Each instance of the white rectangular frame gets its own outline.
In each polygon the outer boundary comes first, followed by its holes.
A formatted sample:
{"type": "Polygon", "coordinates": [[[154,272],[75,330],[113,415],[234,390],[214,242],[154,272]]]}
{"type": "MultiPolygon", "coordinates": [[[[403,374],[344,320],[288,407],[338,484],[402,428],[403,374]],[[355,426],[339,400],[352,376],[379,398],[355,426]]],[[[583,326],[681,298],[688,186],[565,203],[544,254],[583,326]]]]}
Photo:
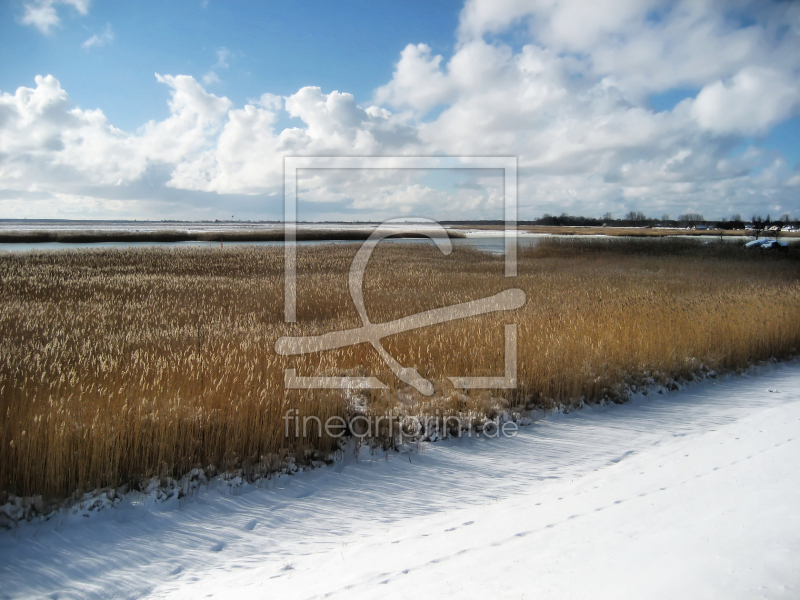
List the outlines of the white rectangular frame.
{"type": "Polygon", "coordinates": [[[287,323],[296,323],[297,288],[296,284],[297,176],[297,169],[430,169],[443,168],[504,169],[504,239],[505,277],[516,277],[517,270],[517,157],[359,157],[353,156],[341,157],[309,156],[309,157],[284,157],[284,215],[285,243],[284,316],[287,323]]]}

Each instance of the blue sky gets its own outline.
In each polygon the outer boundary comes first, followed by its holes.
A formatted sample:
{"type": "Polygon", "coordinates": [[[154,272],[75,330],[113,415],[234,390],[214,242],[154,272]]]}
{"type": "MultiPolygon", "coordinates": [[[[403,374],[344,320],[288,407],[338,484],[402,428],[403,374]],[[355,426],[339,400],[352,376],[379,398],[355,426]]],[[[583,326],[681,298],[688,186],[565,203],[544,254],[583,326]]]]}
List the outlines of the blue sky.
{"type": "Polygon", "coordinates": [[[352,92],[357,102],[369,102],[374,89],[389,80],[399,53],[409,41],[428,44],[435,52],[446,55],[452,51],[461,3],[445,0],[435,2],[415,1],[402,3],[346,0],[342,2],[316,0],[252,1],[193,0],[117,2],[94,0],[85,16],[69,5],[56,8],[62,23],[48,35],[19,22],[24,13],[23,1],[0,2],[0,59],[4,66],[0,73],[0,90],[12,91],[21,86],[31,86],[36,74],[54,74],[75,104],[83,108],[101,107],[111,122],[122,129],[133,130],[149,120],[166,118],[169,93],[154,78],[153,73],[189,74],[199,80],[217,64],[220,48],[228,50],[227,67],[214,69],[221,81],[208,86],[209,91],[226,96],[239,105],[266,92],[288,96],[307,84],[321,87],[326,93],[335,90],[352,92]],[[114,41],[86,49],[81,45],[94,35],[101,35],[110,26],[114,41]]]}
{"type": "MultiPolygon", "coordinates": [[[[739,156],[751,147],[760,148],[774,155],[778,155],[787,161],[789,165],[796,168],[800,162],[800,118],[792,117],[777,124],[759,136],[746,136],[730,150],[730,156],[739,156]]],[[[675,88],[667,91],[651,95],[650,103],[655,111],[671,111],[682,101],[688,98],[695,98],[701,90],[697,88],[675,88]]]]}
{"type": "MultiPolygon", "coordinates": [[[[0,217],[85,218],[281,218],[282,157],[298,155],[381,155],[518,156],[520,219],[564,212],[593,216],[637,210],[652,215],[700,212],[714,218],[739,213],[800,214],[800,6],[784,2],[698,3],[687,0],[598,0],[590,5],[577,0],[516,2],[497,0],[422,2],[272,2],[201,0],[114,2],[99,0],[12,0],[0,6],[0,217]]],[[[406,176],[314,179],[306,191],[305,218],[385,218],[413,214],[443,218],[499,218],[498,188],[486,174],[428,175],[413,180],[406,176]]]]}

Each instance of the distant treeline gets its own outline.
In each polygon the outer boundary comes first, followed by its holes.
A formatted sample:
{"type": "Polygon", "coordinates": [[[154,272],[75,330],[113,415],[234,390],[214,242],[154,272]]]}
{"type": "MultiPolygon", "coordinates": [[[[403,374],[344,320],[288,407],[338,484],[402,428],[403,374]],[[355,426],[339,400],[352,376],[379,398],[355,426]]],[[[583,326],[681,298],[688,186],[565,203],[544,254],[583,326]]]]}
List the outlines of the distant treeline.
{"type": "MultiPolygon", "coordinates": [[[[690,213],[679,215],[676,220],[665,214],[661,218],[649,217],[642,212],[630,211],[621,218],[615,218],[611,213],[607,213],[601,218],[579,216],[563,213],[558,216],[545,213],[541,218],[533,220],[521,220],[516,223],[521,226],[575,226],[598,227],[664,227],[681,228],[703,226],[726,230],[742,230],[749,227],[764,229],[777,225],[783,227],[790,225],[796,227],[800,226],[800,221],[792,218],[790,214],[785,214],[778,219],[772,219],[769,214],[765,217],[754,215],[749,220],[745,220],[740,213],[729,218],[707,219],[700,213],[690,213]]],[[[439,221],[444,225],[487,226],[503,226],[504,220],[475,220],[473,221],[439,221]]]]}

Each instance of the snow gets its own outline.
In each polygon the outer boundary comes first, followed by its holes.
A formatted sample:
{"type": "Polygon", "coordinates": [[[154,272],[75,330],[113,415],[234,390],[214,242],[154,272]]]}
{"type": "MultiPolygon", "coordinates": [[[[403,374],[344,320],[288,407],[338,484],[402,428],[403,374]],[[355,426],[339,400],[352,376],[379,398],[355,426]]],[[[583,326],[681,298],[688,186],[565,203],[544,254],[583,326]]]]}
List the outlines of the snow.
{"type": "Polygon", "coordinates": [[[413,455],[372,456],[363,448],[357,461],[351,452],[334,466],[283,477],[260,489],[227,486],[209,490],[180,507],[176,499],[156,504],[147,496],[128,495],[120,506],[86,520],[73,516],[0,533],[0,597],[102,598],[169,597],[362,597],[380,593],[380,597],[653,598],[797,598],[800,581],[800,476],[800,361],[751,370],[749,375],[711,379],[676,392],[634,396],[632,402],[551,415],[524,429],[513,439],[467,439],[421,445],[413,455]]]}
{"type": "MultiPolygon", "coordinates": [[[[468,238],[480,238],[484,237],[495,238],[504,238],[504,229],[500,228],[496,229],[482,229],[466,228],[458,226],[449,226],[447,229],[451,231],[458,232],[464,235],[468,238]]],[[[516,230],[515,234],[517,238],[538,238],[553,237],[553,234],[538,233],[534,233],[524,230],[516,230]]]]}

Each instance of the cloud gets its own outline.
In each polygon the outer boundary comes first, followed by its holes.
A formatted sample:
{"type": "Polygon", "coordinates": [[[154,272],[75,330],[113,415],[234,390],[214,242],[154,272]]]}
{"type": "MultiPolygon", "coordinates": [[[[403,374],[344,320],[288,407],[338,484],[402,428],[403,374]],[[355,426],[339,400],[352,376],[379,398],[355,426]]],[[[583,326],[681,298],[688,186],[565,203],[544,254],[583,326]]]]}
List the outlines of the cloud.
{"type": "Polygon", "coordinates": [[[225,47],[221,47],[216,51],[217,61],[207,73],[203,75],[202,80],[205,85],[209,85],[221,82],[216,72],[218,69],[228,69],[230,65],[228,61],[232,55],[231,51],[225,47]]]}
{"type": "Polygon", "coordinates": [[[352,95],[336,92],[325,94],[317,87],[307,87],[285,98],[267,94],[240,109],[231,109],[220,134],[213,144],[193,161],[184,161],[176,167],[169,185],[183,189],[224,193],[266,193],[280,191],[283,180],[283,157],[289,155],[370,155],[381,152],[381,148],[391,148],[396,151],[416,140],[410,127],[392,118],[391,113],[373,108],[366,110],[357,105],[352,95]],[[299,118],[305,126],[276,131],[275,127],[281,107],[291,116],[299,118]]]}
{"type": "Polygon", "coordinates": [[[190,159],[206,149],[209,140],[219,131],[224,117],[231,104],[229,100],[209,94],[189,76],[156,76],[159,81],[169,86],[171,91],[170,116],[163,121],[146,123],[136,134],[126,133],[110,125],[101,110],[83,110],[71,107],[68,96],[54,76],[36,77],[36,88],[20,87],[14,95],[6,93],[0,95],[0,118],[3,134],[0,138],[0,189],[24,192],[78,190],[87,187],[109,185],[127,185],[141,178],[149,164],[173,164],[190,159]]]}
{"type": "Polygon", "coordinates": [[[459,33],[460,43],[464,44],[500,33],[521,22],[528,31],[529,42],[564,56],[573,56],[575,73],[591,78],[613,75],[619,88],[631,95],[667,90],[675,87],[701,86],[713,80],[731,76],[746,66],[771,65],[779,70],[790,70],[797,67],[797,29],[800,25],[800,9],[795,3],[743,0],[733,3],[716,0],[697,1],[691,0],[599,0],[589,3],[578,0],[489,1],[483,0],[468,0],[462,12],[459,33]],[[780,32],[789,29],[787,36],[780,32]]]}
{"type": "Polygon", "coordinates": [[[691,113],[701,127],[720,135],[731,134],[751,135],[764,133],[796,111],[800,102],[800,87],[797,83],[796,75],[783,73],[770,68],[756,67],[746,67],[729,79],[716,81],[704,87],[691,105],[691,113]]]}
{"type": "Polygon", "coordinates": [[[402,52],[391,81],[376,90],[375,100],[401,111],[410,109],[425,153],[518,155],[521,167],[520,189],[530,209],[600,213],[604,208],[658,211],[665,206],[704,205],[708,214],[747,202],[753,205],[776,197],[793,203],[785,161],[766,165],[764,153],[745,153],[737,159],[730,158],[730,149],[747,135],[762,134],[798,112],[800,91],[795,83],[800,72],[800,10],[796,4],[764,3],[680,2],[605,0],[590,4],[574,0],[520,2],[513,0],[468,0],[462,12],[455,52],[447,62],[423,46],[410,45],[402,52]],[[648,103],[651,95],[688,85],[702,88],[696,99],[688,99],[670,111],[654,112],[648,103]],[[514,28],[516,39],[527,41],[515,50],[502,37],[514,28]],[[775,176],[769,179],[754,175],[771,169],[775,176]],[[432,120],[425,112],[444,104],[432,120]]]}
{"type": "Polygon", "coordinates": [[[71,6],[81,14],[84,15],[88,13],[89,0],[34,0],[23,4],[23,8],[24,12],[21,18],[21,22],[26,25],[30,25],[36,27],[42,34],[49,34],[53,27],[60,25],[60,19],[55,7],[57,4],[63,4],[71,6]]]}
{"type": "Polygon", "coordinates": [[[210,71],[202,76],[202,80],[205,85],[209,85],[221,82],[215,71],[210,71]]]}
{"type": "Polygon", "coordinates": [[[496,218],[503,206],[503,185],[502,170],[464,169],[386,169],[356,168],[341,170],[315,168],[298,170],[297,178],[300,218],[305,218],[304,212],[311,215],[335,215],[339,218],[353,218],[353,214],[367,214],[374,219],[402,216],[423,216],[442,219],[452,218],[455,213],[466,213],[475,217],[496,218]]]}
{"type": "Polygon", "coordinates": [[[217,50],[217,62],[214,68],[229,68],[228,60],[231,56],[231,52],[226,47],[222,47],[217,50]]]}
{"type": "Polygon", "coordinates": [[[443,57],[439,55],[431,56],[431,49],[425,44],[409,44],[402,52],[391,81],[387,84],[378,88],[375,93],[375,101],[380,104],[390,104],[397,107],[409,107],[416,110],[426,111],[436,106],[447,102],[453,99],[453,89],[440,67],[443,57]]]}
{"type": "Polygon", "coordinates": [[[114,34],[110,24],[107,23],[101,35],[95,34],[83,42],[81,46],[86,49],[103,46],[113,41],[114,39],[114,34]]]}

